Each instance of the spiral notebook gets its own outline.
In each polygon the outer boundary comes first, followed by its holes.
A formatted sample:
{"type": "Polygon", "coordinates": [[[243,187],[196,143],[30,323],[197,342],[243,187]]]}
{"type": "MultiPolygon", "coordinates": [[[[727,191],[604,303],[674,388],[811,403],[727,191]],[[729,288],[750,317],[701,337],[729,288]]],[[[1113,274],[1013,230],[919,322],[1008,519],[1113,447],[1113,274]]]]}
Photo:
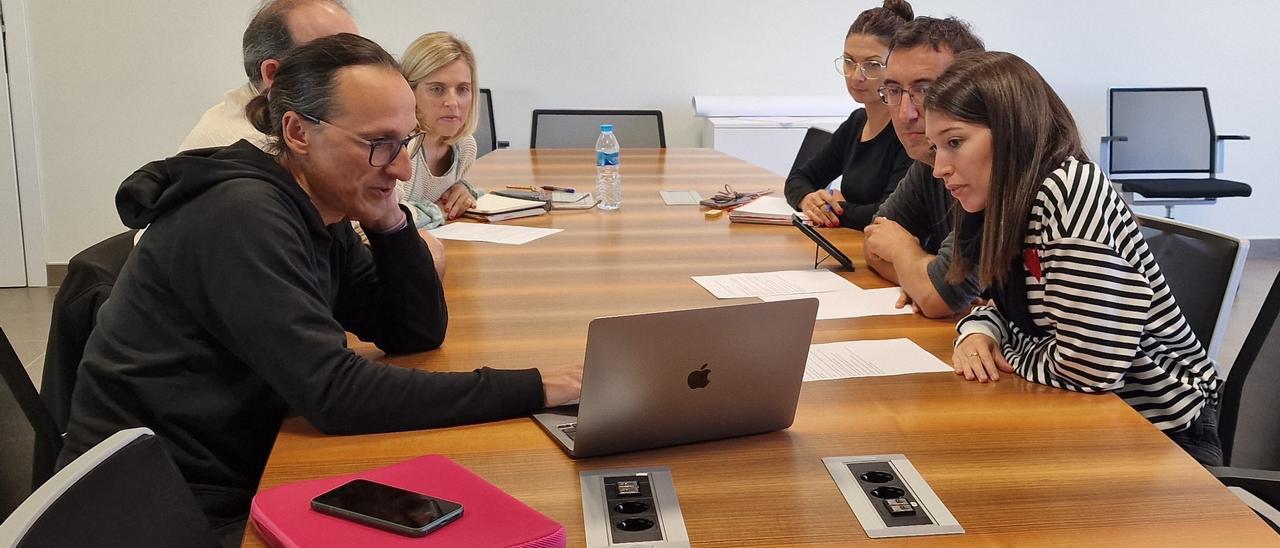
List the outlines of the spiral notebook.
{"type": "Polygon", "coordinates": [[[385,467],[357,473],[299,482],[275,487],[258,493],[251,504],[251,518],[253,525],[269,545],[277,547],[368,546],[390,547],[505,546],[536,548],[564,547],[567,542],[566,530],[563,526],[529,507],[487,481],[442,455],[429,455],[385,467]],[[421,538],[402,536],[313,511],[310,507],[311,499],[351,480],[360,478],[457,502],[464,506],[464,514],[453,522],[421,538]]]}

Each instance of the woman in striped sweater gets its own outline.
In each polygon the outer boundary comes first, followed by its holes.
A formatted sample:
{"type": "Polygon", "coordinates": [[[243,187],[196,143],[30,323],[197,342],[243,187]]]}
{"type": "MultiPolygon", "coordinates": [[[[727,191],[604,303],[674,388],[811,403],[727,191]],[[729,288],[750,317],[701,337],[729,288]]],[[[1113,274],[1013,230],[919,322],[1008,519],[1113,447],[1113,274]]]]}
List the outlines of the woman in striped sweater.
{"type": "Polygon", "coordinates": [[[927,135],[937,152],[934,176],[941,179],[963,209],[956,217],[956,230],[981,230],[980,249],[965,250],[951,266],[951,276],[960,277],[969,262],[976,260],[981,281],[993,297],[990,305],[977,307],[959,323],[953,362],[957,374],[981,382],[998,380],[1001,373],[1015,373],[1031,381],[1078,392],[1115,392],[1204,465],[1222,465],[1216,422],[1216,395],[1220,382],[1214,366],[1183,316],[1130,211],[1098,167],[1087,160],[1074,121],[1060,98],[1030,65],[1010,53],[988,52],[963,55],[932,84],[925,102],[927,135]]]}

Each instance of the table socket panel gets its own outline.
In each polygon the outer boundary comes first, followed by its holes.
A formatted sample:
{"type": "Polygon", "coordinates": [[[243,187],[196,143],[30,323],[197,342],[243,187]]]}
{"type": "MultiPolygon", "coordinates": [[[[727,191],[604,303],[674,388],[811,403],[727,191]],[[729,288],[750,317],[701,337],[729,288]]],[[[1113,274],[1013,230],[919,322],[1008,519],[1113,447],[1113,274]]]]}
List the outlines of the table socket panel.
{"type": "Polygon", "coordinates": [[[663,467],[585,471],[580,473],[585,535],[588,548],[624,547],[631,548],[689,548],[690,544],[669,468],[663,467]]]}
{"type": "Polygon", "coordinates": [[[906,457],[901,454],[831,457],[823,458],[824,464],[869,538],[880,538],[952,534],[961,534],[964,530],[906,457]]]}

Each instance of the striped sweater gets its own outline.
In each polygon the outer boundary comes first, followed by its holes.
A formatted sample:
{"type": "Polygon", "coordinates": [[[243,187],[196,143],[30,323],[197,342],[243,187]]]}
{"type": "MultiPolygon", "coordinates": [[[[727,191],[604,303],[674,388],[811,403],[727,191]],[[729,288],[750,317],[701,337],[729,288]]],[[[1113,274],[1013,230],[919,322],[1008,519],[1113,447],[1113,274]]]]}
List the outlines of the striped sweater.
{"type": "Polygon", "coordinates": [[[1182,314],[1140,232],[1137,222],[1097,165],[1069,159],[1044,181],[1031,208],[1024,248],[1037,254],[1042,275],[1038,278],[1023,267],[1014,272],[1025,277],[1027,307],[1032,322],[1046,335],[1038,337],[1021,331],[993,306],[979,306],[956,326],[961,337],[976,332],[987,334],[1000,343],[1004,356],[1020,376],[1037,383],[1080,392],[1114,391],[1161,430],[1174,431],[1185,428],[1196,418],[1205,402],[1215,402],[1220,381],[1214,365],[1182,314]]]}

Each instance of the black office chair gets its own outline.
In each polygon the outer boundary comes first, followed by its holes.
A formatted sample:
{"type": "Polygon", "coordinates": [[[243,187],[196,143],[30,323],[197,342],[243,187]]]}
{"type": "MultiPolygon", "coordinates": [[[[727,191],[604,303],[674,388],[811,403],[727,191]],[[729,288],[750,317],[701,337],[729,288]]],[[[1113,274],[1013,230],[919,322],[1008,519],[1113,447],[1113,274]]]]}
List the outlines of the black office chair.
{"type": "Polygon", "coordinates": [[[613,124],[615,134],[622,148],[666,148],[666,143],[662,112],[658,110],[560,110],[534,109],[532,116],[532,124],[530,148],[594,148],[602,124],[613,124]]]}
{"type": "Polygon", "coordinates": [[[76,254],[69,262],[67,273],[55,297],[41,385],[41,397],[52,414],[59,432],[66,431],[76,373],[88,338],[94,327],[98,309],[107,298],[134,245],[133,240],[137,230],[131,230],[106,239],[76,254]]]}
{"type": "Polygon", "coordinates": [[[1280,526],[1280,489],[1280,406],[1275,405],[1275,393],[1280,387],[1280,321],[1280,276],[1278,276],[1267,295],[1259,313],[1224,384],[1220,404],[1219,429],[1226,467],[1210,469],[1218,478],[1251,506],[1280,533],[1280,526]]]}
{"type": "Polygon", "coordinates": [[[0,394],[0,516],[7,516],[38,487],[52,475],[57,455],[62,445],[62,439],[52,417],[40,398],[28,374],[4,332],[0,328],[0,375],[7,389],[0,394]]]}
{"type": "Polygon", "coordinates": [[[1108,174],[1125,176],[1144,174],[1148,176],[1131,178],[1111,177],[1134,205],[1164,205],[1167,217],[1172,217],[1172,207],[1182,204],[1211,204],[1224,197],[1246,197],[1251,195],[1251,187],[1244,183],[1215,178],[1221,167],[1221,144],[1228,140],[1249,140],[1247,135],[1218,135],[1213,122],[1207,89],[1203,87],[1180,88],[1110,88],[1108,134],[1102,138],[1102,155],[1108,174]],[[1205,174],[1206,178],[1183,178],[1167,176],[1174,174],[1205,174]]]}
{"type": "Polygon", "coordinates": [[[0,525],[0,546],[53,548],[154,546],[158,547],[215,546],[215,537],[190,488],[153,432],[146,428],[133,428],[112,435],[69,464],[37,490],[0,525]]]}
{"type": "Polygon", "coordinates": [[[820,128],[814,127],[810,127],[806,132],[791,168],[791,172],[793,173],[817,155],[828,143],[832,137],[832,133],[820,128]]]}
{"type": "Polygon", "coordinates": [[[1250,241],[1178,221],[1145,215],[1137,215],[1144,239],[1160,267],[1172,294],[1191,327],[1211,358],[1215,359],[1220,348],[1248,254],[1250,241]]]}
{"type": "Polygon", "coordinates": [[[479,110],[477,127],[474,134],[477,144],[477,159],[494,150],[509,147],[509,142],[498,140],[496,136],[496,126],[493,113],[492,91],[487,88],[481,88],[479,99],[476,106],[479,110]]]}

